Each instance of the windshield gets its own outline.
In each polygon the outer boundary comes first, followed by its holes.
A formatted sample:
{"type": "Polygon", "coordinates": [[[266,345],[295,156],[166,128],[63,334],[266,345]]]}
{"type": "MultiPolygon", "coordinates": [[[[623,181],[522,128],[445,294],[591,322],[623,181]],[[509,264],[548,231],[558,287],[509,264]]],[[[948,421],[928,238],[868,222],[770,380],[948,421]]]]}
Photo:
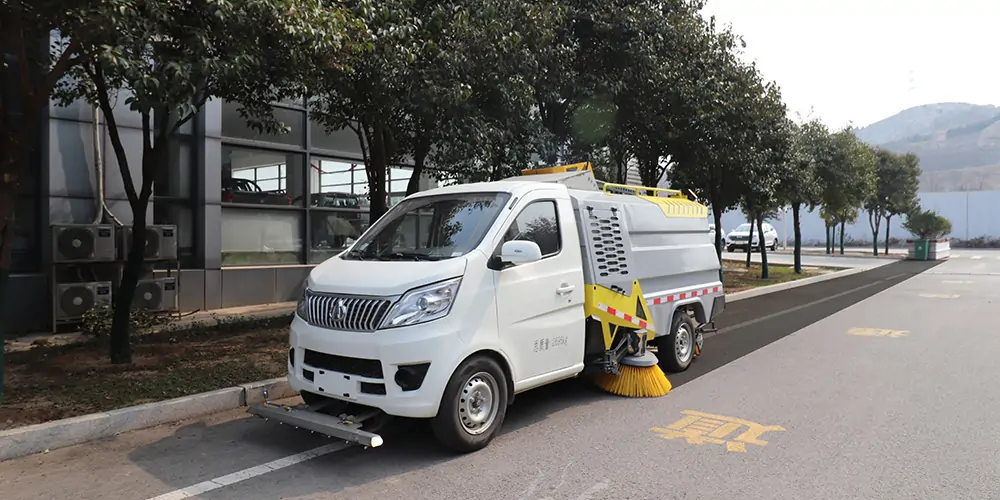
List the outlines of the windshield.
{"type": "Polygon", "coordinates": [[[342,258],[352,260],[438,260],[462,256],[477,247],[510,197],[508,193],[469,193],[412,198],[400,202],[381,220],[365,234],[359,240],[342,258]]]}
{"type": "Polygon", "coordinates": [[[740,225],[733,231],[736,232],[748,232],[751,230],[751,226],[747,223],[745,223],[740,225]]]}

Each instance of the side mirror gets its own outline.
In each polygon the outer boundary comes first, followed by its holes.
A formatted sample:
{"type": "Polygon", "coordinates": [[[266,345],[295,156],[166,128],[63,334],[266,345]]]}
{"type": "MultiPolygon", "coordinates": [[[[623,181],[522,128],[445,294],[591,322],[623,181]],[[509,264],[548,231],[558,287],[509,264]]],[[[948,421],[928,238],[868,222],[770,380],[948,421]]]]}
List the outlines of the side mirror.
{"type": "Polygon", "coordinates": [[[516,240],[506,242],[501,246],[500,259],[503,263],[517,264],[524,264],[542,260],[542,253],[540,248],[536,242],[516,240]]]}

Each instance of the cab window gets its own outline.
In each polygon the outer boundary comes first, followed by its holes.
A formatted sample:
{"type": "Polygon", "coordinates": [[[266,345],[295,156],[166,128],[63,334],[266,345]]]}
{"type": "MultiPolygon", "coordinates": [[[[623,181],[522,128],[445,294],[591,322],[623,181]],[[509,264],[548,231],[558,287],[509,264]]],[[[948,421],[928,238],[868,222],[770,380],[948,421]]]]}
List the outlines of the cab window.
{"type": "Polygon", "coordinates": [[[558,253],[561,249],[561,239],[555,201],[534,201],[525,207],[515,219],[506,233],[503,242],[519,240],[535,242],[540,248],[543,256],[550,256],[558,253]]]}

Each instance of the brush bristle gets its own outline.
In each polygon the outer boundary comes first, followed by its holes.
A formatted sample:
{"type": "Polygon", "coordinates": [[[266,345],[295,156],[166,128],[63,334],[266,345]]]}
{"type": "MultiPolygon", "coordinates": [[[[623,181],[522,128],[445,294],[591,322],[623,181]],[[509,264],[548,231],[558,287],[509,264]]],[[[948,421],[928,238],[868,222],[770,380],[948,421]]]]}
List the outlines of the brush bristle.
{"type": "Polygon", "coordinates": [[[595,376],[594,381],[597,386],[610,393],[627,397],[659,397],[668,394],[673,387],[662,370],[656,365],[641,367],[622,365],[619,369],[621,374],[617,376],[610,374],[599,374],[595,376]]]}

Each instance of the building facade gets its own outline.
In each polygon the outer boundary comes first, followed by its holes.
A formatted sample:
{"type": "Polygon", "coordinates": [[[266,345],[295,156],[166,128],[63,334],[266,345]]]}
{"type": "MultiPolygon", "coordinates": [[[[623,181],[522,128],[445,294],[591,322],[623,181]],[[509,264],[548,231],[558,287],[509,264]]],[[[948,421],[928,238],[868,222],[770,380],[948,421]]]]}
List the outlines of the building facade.
{"type": "MultiPolygon", "coordinates": [[[[367,227],[367,180],[358,139],[350,129],[329,133],[310,116],[305,100],[276,103],[274,115],[291,128],[282,135],[259,134],[248,127],[233,104],[214,99],[182,129],[170,144],[168,167],[156,181],[146,219],[148,224],[175,224],[178,249],[177,295],[180,311],[207,310],[296,300],[301,284],[312,267],[338,252],[367,227]]],[[[93,223],[99,214],[97,165],[103,166],[105,204],[119,222],[131,226],[133,217],[103,117],[96,135],[92,108],[83,102],[64,107],[52,103],[43,121],[39,144],[22,181],[13,263],[13,300],[2,319],[15,332],[51,329],[55,304],[53,286],[62,280],[54,270],[52,224],[93,223]]],[[[119,96],[115,116],[137,190],[141,175],[141,117],[127,109],[124,96],[119,96]]],[[[391,167],[386,181],[391,205],[403,197],[413,169],[404,164],[391,167]]],[[[429,177],[420,180],[422,190],[437,184],[429,177]]],[[[165,275],[165,263],[155,273],[165,275]]]]}

